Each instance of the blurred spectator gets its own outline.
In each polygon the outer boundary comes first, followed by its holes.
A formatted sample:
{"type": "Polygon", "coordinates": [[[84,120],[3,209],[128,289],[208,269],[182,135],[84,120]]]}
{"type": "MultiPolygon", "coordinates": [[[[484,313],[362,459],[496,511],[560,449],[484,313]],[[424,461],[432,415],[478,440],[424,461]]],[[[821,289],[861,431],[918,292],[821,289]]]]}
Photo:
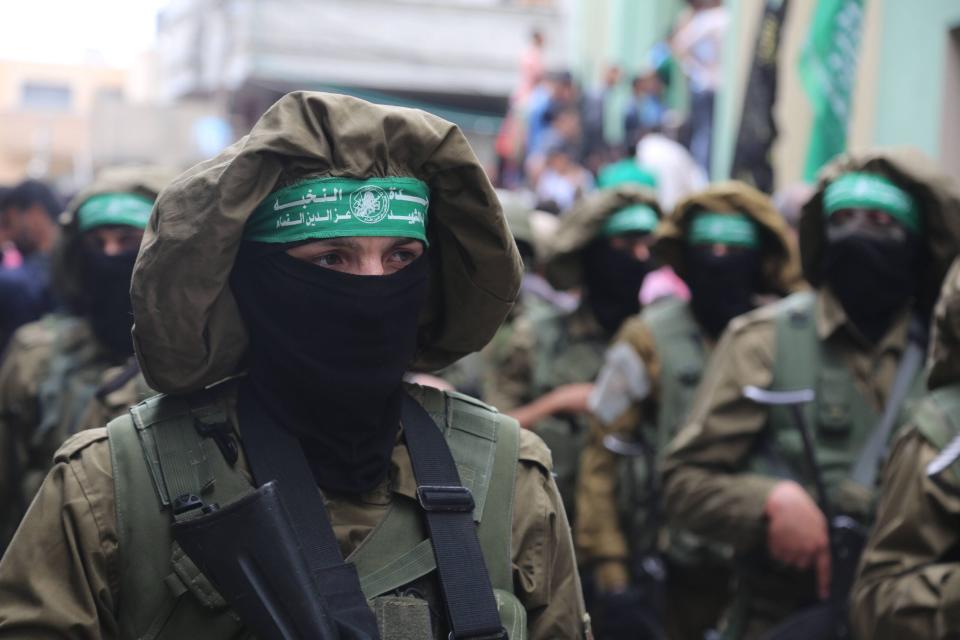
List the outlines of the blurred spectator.
{"type": "Polygon", "coordinates": [[[530,97],[534,90],[543,80],[544,74],[543,56],[544,36],[539,30],[532,30],[530,37],[530,41],[520,60],[518,83],[510,97],[510,103],[495,142],[495,150],[497,158],[497,173],[494,182],[502,187],[513,188],[519,186],[522,179],[522,170],[526,132],[526,114],[530,97]]]}
{"type": "Polygon", "coordinates": [[[530,35],[529,44],[521,56],[520,63],[520,76],[518,84],[511,98],[512,104],[523,108],[534,89],[542,81],[544,74],[543,52],[544,42],[544,35],[538,30],[533,30],[530,35]]]}
{"type": "Polygon", "coordinates": [[[624,113],[624,124],[625,138],[628,148],[633,149],[646,131],[658,129],[662,126],[666,110],[663,96],[665,85],[661,77],[656,70],[650,69],[635,77],[631,84],[631,96],[624,113]]]}
{"type": "Polygon", "coordinates": [[[576,155],[568,145],[561,141],[556,141],[546,152],[544,165],[538,176],[535,190],[539,202],[554,203],[561,212],[570,208],[577,199],[585,193],[593,189],[594,183],[592,174],[576,161],[576,155]]]}
{"type": "Polygon", "coordinates": [[[636,153],[636,162],[651,172],[656,177],[658,201],[664,211],[671,211],[677,202],[687,195],[705,188],[708,182],[706,172],[696,163],[688,150],[679,143],[663,134],[659,129],[645,134],[637,144],[636,153]]]}
{"type": "Polygon", "coordinates": [[[56,221],[63,208],[61,202],[52,189],[38,181],[28,180],[11,189],[0,203],[0,226],[22,256],[22,265],[0,271],[0,350],[4,347],[15,329],[25,323],[36,319],[55,308],[54,300],[50,285],[50,254],[59,234],[59,228],[56,221]]]}
{"type": "Polygon", "coordinates": [[[565,115],[574,116],[577,123],[577,136],[579,136],[579,112],[570,108],[575,106],[576,91],[571,74],[567,71],[549,72],[544,79],[534,90],[529,98],[526,120],[527,128],[526,151],[527,158],[538,154],[542,154],[548,143],[547,134],[551,130],[555,131],[564,125],[560,118],[565,115]]]}
{"type": "Polygon", "coordinates": [[[546,113],[547,125],[540,137],[540,143],[536,149],[529,150],[525,162],[525,172],[530,184],[536,185],[546,164],[548,150],[563,147],[565,151],[569,153],[575,161],[579,159],[582,140],[582,130],[579,110],[573,105],[559,105],[546,113]]]}
{"type": "MultiPolygon", "coordinates": [[[[0,269],[6,269],[19,267],[22,263],[22,257],[10,238],[8,230],[0,224],[0,269]]],[[[1,204],[11,189],[7,187],[0,187],[0,202],[1,204]]]]}
{"type": "Polygon", "coordinates": [[[604,131],[605,114],[610,95],[620,82],[621,76],[621,69],[616,65],[609,65],[604,72],[600,84],[586,92],[582,101],[581,110],[581,116],[584,140],[581,160],[590,170],[595,170],[607,160],[608,147],[604,131]]]}
{"type": "Polygon", "coordinates": [[[710,164],[715,94],[721,79],[721,58],[723,42],[729,21],[728,13],[718,0],[687,0],[688,8],[679,17],[671,41],[671,47],[686,75],[691,96],[690,131],[690,150],[699,166],[708,173],[710,164]]]}

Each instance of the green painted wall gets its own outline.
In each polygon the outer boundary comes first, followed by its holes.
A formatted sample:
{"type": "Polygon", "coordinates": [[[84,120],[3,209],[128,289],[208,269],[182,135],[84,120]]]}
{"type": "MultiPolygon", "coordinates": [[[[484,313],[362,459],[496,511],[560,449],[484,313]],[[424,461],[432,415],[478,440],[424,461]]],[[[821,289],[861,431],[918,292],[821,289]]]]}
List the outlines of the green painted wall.
{"type": "Polygon", "coordinates": [[[881,27],[881,46],[875,116],[874,142],[879,145],[912,144],[935,158],[940,156],[942,94],[949,29],[960,26],[960,2],[953,0],[872,0],[883,2],[883,23],[881,27]]]}

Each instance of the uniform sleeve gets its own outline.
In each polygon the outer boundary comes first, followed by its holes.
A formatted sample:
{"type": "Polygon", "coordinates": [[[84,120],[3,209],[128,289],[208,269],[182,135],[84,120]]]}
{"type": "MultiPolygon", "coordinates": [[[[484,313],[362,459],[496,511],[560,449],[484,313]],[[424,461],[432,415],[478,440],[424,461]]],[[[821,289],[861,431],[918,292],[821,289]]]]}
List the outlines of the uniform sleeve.
{"type": "Polygon", "coordinates": [[[79,447],[57,463],[48,475],[0,563],[0,638],[50,638],[111,639],[119,637],[115,617],[118,578],[117,533],[109,450],[104,429],[80,433],[71,441],[79,447]]]}
{"type": "Polygon", "coordinates": [[[565,639],[582,639],[588,625],[574,553],[570,529],[559,493],[550,473],[550,453],[540,439],[529,431],[521,430],[520,464],[515,485],[513,527],[513,565],[515,593],[527,611],[529,640],[565,639]]]}
{"type": "Polygon", "coordinates": [[[533,400],[533,391],[532,387],[535,340],[531,323],[526,315],[520,315],[511,326],[504,326],[496,334],[488,347],[481,351],[483,362],[483,397],[485,402],[504,412],[520,407],[533,400]]]}
{"type": "Polygon", "coordinates": [[[900,437],[886,466],[876,522],[862,558],[858,577],[853,589],[851,618],[858,637],[878,640],[908,638],[954,638],[960,634],[960,564],[956,556],[960,535],[960,487],[947,471],[934,478],[927,477],[926,468],[938,453],[916,430],[909,429],[900,437]]]}
{"type": "MultiPolygon", "coordinates": [[[[599,570],[598,585],[601,589],[613,590],[625,587],[628,579],[628,572],[625,563],[628,557],[628,546],[617,509],[617,455],[604,448],[603,438],[607,433],[628,434],[633,432],[641,422],[642,410],[640,403],[632,402],[625,412],[608,424],[603,424],[595,417],[590,419],[588,442],[581,455],[579,473],[577,477],[575,539],[579,561],[585,565],[592,565],[599,570]]],[[[643,362],[648,380],[656,380],[659,364],[649,331],[641,321],[635,318],[626,321],[613,344],[628,344],[643,362]]]]}
{"type": "Polygon", "coordinates": [[[49,340],[34,323],[20,328],[14,336],[4,356],[0,370],[0,551],[17,525],[16,519],[20,517],[24,506],[20,506],[21,481],[26,459],[25,443],[39,423],[38,385],[45,372],[49,356],[49,340]]]}
{"type": "Polygon", "coordinates": [[[717,542],[733,545],[736,550],[747,550],[763,543],[765,532],[764,506],[766,498],[778,479],[744,471],[748,456],[758,441],[767,419],[766,409],[742,397],[742,386],[752,385],[767,389],[772,381],[775,336],[773,322],[756,319],[734,321],[721,339],[698,391],[687,423],[668,446],[663,468],[666,514],[671,524],[717,542]]]}

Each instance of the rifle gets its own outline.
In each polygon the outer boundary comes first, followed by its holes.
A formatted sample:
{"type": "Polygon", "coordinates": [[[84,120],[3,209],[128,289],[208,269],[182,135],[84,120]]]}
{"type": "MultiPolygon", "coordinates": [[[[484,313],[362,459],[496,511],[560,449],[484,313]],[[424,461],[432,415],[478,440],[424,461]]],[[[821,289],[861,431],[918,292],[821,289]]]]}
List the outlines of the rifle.
{"type": "Polygon", "coordinates": [[[814,390],[804,389],[789,391],[770,391],[747,385],[742,391],[743,396],[759,404],[770,406],[784,406],[789,408],[794,424],[801,435],[804,457],[814,482],[818,505],[826,517],[831,555],[831,586],[829,599],[806,608],[791,616],[762,637],[766,640],[844,640],[851,637],[847,613],[847,601],[856,573],[857,565],[865,544],[867,532],[865,527],[848,516],[834,513],[816,459],[814,443],[801,407],[815,399],[814,390]]]}
{"type": "MultiPolygon", "coordinates": [[[[663,626],[665,584],[667,577],[666,563],[656,544],[657,536],[653,535],[644,547],[632,545],[630,566],[631,584],[623,593],[607,594],[598,599],[597,623],[598,637],[617,639],[645,639],[658,640],[665,637],[663,626]]],[[[648,471],[645,483],[649,516],[647,523],[654,531],[658,531],[662,520],[655,473],[656,453],[641,433],[636,440],[625,440],[614,434],[607,434],[603,440],[604,447],[612,453],[629,458],[643,458],[648,471]]],[[[638,486],[635,467],[631,463],[628,468],[630,490],[638,486]]]]}
{"type": "Polygon", "coordinates": [[[292,528],[289,514],[275,482],[271,481],[223,508],[215,504],[202,505],[203,515],[173,524],[173,535],[184,551],[211,580],[243,622],[258,637],[267,640],[309,640],[371,639],[364,631],[353,625],[348,611],[337,609],[342,603],[329,601],[318,593],[316,579],[341,580],[340,571],[354,571],[353,566],[344,564],[325,570],[324,576],[312,576],[298,540],[292,528]]]}

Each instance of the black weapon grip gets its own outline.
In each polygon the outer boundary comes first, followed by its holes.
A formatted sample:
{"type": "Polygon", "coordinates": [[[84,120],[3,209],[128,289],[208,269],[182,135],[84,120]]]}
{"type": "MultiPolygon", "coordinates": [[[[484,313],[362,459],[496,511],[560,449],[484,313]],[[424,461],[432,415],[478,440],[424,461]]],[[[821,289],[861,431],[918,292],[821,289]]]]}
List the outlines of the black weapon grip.
{"type": "Polygon", "coordinates": [[[289,516],[274,482],[269,482],[219,510],[173,524],[173,536],[187,555],[213,583],[247,627],[263,640],[306,640],[316,638],[333,640],[341,638],[325,609],[291,526],[289,516]]]}

